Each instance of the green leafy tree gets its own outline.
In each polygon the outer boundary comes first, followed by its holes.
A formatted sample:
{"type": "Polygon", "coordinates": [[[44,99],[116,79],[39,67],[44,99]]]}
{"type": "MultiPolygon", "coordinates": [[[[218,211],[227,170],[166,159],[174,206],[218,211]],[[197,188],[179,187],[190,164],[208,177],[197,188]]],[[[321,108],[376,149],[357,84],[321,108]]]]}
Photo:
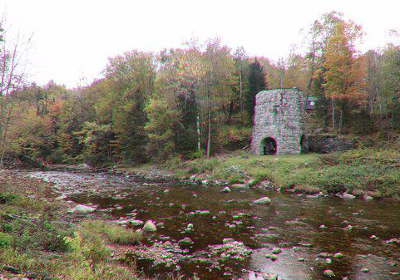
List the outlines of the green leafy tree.
{"type": "Polygon", "coordinates": [[[254,115],[255,99],[256,94],[261,91],[267,89],[267,84],[263,67],[257,59],[255,59],[249,66],[249,90],[247,94],[246,101],[246,110],[248,113],[249,118],[252,120],[254,115]]]}
{"type": "Polygon", "coordinates": [[[113,147],[111,143],[114,139],[114,134],[111,128],[111,124],[105,125],[100,125],[95,122],[85,122],[82,130],[76,133],[78,135],[83,146],[82,157],[84,162],[88,163],[92,165],[107,165],[113,161],[113,147]]]}
{"type": "Polygon", "coordinates": [[[382,54],[381,61],[380,73],[381,77],[381,93],[380,98],[383,105],[382,111],[383,111],[390,121],[390,128],[398,128],[400,119],[400,52],[400,47],[392,44],[389,44],[384,50],[382,54]]]}
{"type": "Polygon", "coordinates": [[[208,41],[203,55],[204,59],[206,72],[199,89],[199,95],[204,127],[206,142],[206,153],[207,157],[210,157],[212,148],[211,146],[212,142],[211,140],[214,123],[221,125],[228,121],[230,112],[229,111],[231,101],[234,97],[233,84],[232,78],[234,70],[234,62],[233,58],[230,54],[230,49],[226,46],[221,44],[220,39],[216,38],[208,41]]]}
{"type": "Polygon", "coordinates": [[[155,56],[151,53],[141,52],[134,50],[123,55],[110,58],[108,65],[105,71],[107,77],[112,83],[111,90],[108,101],[112,106],[113,130],[116,134],[116,147],[122,159],[133,162],[141,162],[146,160],[146,147],[147,137],[144,127],[147,121],[146,113],[144,109],[153,92],[156,73],[157,63],[155,56]]]}
{"type": "MultiPolygon", "coordinates": [[[[202,146],[201,135],[202,130],[200,126],[200,111],[199,86],[206,72],[204,63],[201,51],[197,45],[191,44],[188,49],[173,49],[162,52],[161,57],[162,64],[158,76],[157,82],[159,90],[167,104],[169,109],[179,112],[177,120],[164,120],[168,122],[179,122],[181,125],[174,125],[175,129],[174,134],[174,147],[178,153],[185,155],[196,151],[200,151],[202,146]]],[[[156,100],[161,99],[158,95],[156,100]]]]}
{"type": "Polygon", "coordinates": [[[181,112],[175,108],[176,102],[177,101],[169,102],[161,95],[154,95],[150,100],[145,110],[148,116],[148,121],[145,127],[145,129],[148,134],[149,141],[147,145],[147,153],[156,159],[164,160],[175,153],[177,141],[176,140],[177,132],[181,130],[182,125],[180,122],[181,112]]]}

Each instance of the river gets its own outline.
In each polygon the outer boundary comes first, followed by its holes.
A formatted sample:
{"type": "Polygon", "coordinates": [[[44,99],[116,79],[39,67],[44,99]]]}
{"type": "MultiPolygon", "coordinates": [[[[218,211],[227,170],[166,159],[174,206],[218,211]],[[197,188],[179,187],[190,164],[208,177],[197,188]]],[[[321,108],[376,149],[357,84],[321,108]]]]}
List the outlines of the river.
{"type": "Polygon", "coordinates": [[[146,181],[130,176],[100,173],[61,171],[41,171],[39,172],[25,172],[27,176],[36,177],[54,183],[54,190],[67,196],[69,200],[82,204],[97,205],[97,210],[108,213],[118,220],[154,220],[158,227],[157,233],[151,236],[144,246],[161,251],[160,256],[166,260],[161,261],[138,255],[133,250],[132,258],[145,273],[154,279],[165,279],[172,275],[180,275],[184,279],[196,278],[201,279],[255,279],[259,276],[269,279],[328,279],[323,273],[330,269],[335,275],[330,279],[372,279],[376,280],[393,279],[400,279],[400,202],[393,200],[380,200],[366,201],[358,199],[343,199],[336,197],[316,197],[281,193],[260,189],[233,189],[228,193],[220,193],[224,186],[208,186],[146,181]],[[270,205],[255,205],[252,201],[267,195],[272,201],[270,205]]]}

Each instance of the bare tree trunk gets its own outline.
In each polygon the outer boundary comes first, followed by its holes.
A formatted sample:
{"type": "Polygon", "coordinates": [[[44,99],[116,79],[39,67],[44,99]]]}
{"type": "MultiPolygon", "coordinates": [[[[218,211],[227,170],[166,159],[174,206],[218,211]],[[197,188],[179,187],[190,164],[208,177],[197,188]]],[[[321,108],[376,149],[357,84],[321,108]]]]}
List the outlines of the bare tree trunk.
{"type": "Polygon", "coordinates": [[[335,130],[335,105],[334,98],[331,98],[331,114],[332,118],[331,116],[332,121],[331,126],[332,124],[332,129],[335,130]]]}
{"type": "Polygon", "coordinates": [[[338,133],[341,134],[343,125],[343,108],[341,108],[340,111],[339,119],[338,128],[338,133]]]}
{"type": "MultiPolygon", "coordinates": [[[[23,53],[19,53],[19,35],[17,38],[15,45],[13,45],[11,49],[8,49],[8,45],[3,32],[2,40],[0,40],[1,47],[0,54],[1,65],[0,92],[1,103],[0,110],[0,126],[1,140],[2,142],[0,146],[1,148],[0,155],[1,153],[0,166],[3,167],[7,137],[8,126],[9,126],[12,113],[13,103],[13,96],[20,87],[24,76],[24,67],[21,73],[17,73],[20,69],[20,60],[23,56],[23,53]]],[[[0,27],[3,25],[0,21],[0,27]]]]}
{"type": "Polygon", "coordinates": [[[6,150],[7,136],[9,125],[11,118],[13,105],[11,104],[9,109],[8,110],[4,128],[2,136],[2,155],[0,160],[0,164],[1,168],[4,168],[4,161],[6,150]]]}
{"type": "Polygon", "coordinates": [[[210,157],[211,143],[211,108],[209,108],[208,113],[208,132],[207,149],[207,159],[211,158],[210,157]]]}
{"type": "Polygon", "coordinates": [[[201,151],[201,138],[200,123],[200,118],[198,113],[197,115],[197,136],[198,151],[201,151]]]}
{"type": "Polygon", "coordinates": [[[239,65],[239,90],[240,106],[240,111],[241,119],[242,123],[244,121],[243,116],[243,108],[244,110],[243,103],[243,99],[242,82],[242,76],[241,65],[239,65]]]}

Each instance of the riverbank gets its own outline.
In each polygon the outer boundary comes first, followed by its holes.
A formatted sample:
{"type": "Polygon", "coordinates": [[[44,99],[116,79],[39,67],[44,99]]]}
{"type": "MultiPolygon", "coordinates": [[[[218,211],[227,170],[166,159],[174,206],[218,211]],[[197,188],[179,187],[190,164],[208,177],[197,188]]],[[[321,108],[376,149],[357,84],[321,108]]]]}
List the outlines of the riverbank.
{"type": "Polygon", "coordinates": [[[256,156],[243,151],[213,157],[209,159],[202,158],[186,161],[176,158],[155,166],[146,165],[139,167],[123,169],[127,171],[144,173],[155,171],[159,174],[166,174],[170,177],[177,179],[194,181],[203,184],[209,184],[224,185],[236,187],[252,187],[256,186],[272,188],[277,190],[313,194],[351,194],[356,197],[373,198],[398,198],[400,194],[400,174],[397,170],[400,166],[400,153],[394,149],[358,149],[340,153],[326,154],[285,155],[267,156],[256,156]]]}
{"type": "Polygon", "coordinates": [[[63,200],[51,188],[51,184],[47,183],[42,180],[25,177],[13,171],[2,170],[0,176],[1,191],[0,196],[0,265],[0,279],[138,279],[132,266],[124,263],[124,256],[119,255],[116,247],[136,243],[140,237],[133,232],[119,226],[106,222],[107,217],[99,217],[97,213],[90,214],[68,213],[73,203],[63,200]]]}

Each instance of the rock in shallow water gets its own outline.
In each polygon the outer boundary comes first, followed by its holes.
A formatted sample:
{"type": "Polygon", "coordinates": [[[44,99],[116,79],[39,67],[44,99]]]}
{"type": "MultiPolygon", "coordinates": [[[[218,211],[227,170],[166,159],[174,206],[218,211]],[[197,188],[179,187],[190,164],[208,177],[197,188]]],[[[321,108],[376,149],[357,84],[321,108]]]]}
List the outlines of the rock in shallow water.
{"type": "Polygon", "coordinates": [[[225,188],[221,190],[221,193],[230,193],[231,191],[229,187],[225,187],[225,188]]]}
{"type": "Polygon", "coordinates": [[[77,205],[77,206],[67,212],[71,213],[80,214],[85,214],[93,212],[97,209],[95,208],[80,204],[77,205]]]}
{"type": "Polygon", "coordinates": [[[337,253],[336,253],[332,256],[335,258],[342,258],[343,256],[343,254],[339,252],[337,253]]]}
{"type": "Polygon", "coordinates": [[[226,244],[230,242],[234,242],[235,240],[232,238],[223,238],[223,244],[226,244]]]}
{"type": "Polygon", "coordinates": [[[354,199],[357,197],[351,194],[345,193],[344,193],[342,196],[343,199],[354,199]]]}
{"type": "Polygon", "coordinates": [[[279,254],[283,251],[279,248],[274,248],[272,251],[273,254],[279,254]]]}
{"type": "Polygon", "coordinates": [[[157,231],[157,227],[156,226],[152,220],[147,220],[143,227],[143,230],[149,232],[153,232],[157,231]]]}
{"type": "Polygon", "coordinates": [[[323,271],[323,275],[327,277],[334,277],[335,275],[333,271],[328,269],[323,271]]]}
{"type": "Polygon", "coordinates": [[[132,226],[140,226],[144,224],[144,221],[135,219],[131,219],[133,220],[129,220],[129,221],[132,226]]]}
{"type": "Polygon", "coordinates": [[[60,200],[64,200],[68,198],[65,194],[63,194],[55,198],[55,200],[60,201],[60,200]]]}
{"type": "Polygon", "coordinates": [[[263,197],[261,198],[254,201],[253,200],[253,204],[266,205],[270,204],[271,202],[271,200],[267,197],[263,197]]]}

